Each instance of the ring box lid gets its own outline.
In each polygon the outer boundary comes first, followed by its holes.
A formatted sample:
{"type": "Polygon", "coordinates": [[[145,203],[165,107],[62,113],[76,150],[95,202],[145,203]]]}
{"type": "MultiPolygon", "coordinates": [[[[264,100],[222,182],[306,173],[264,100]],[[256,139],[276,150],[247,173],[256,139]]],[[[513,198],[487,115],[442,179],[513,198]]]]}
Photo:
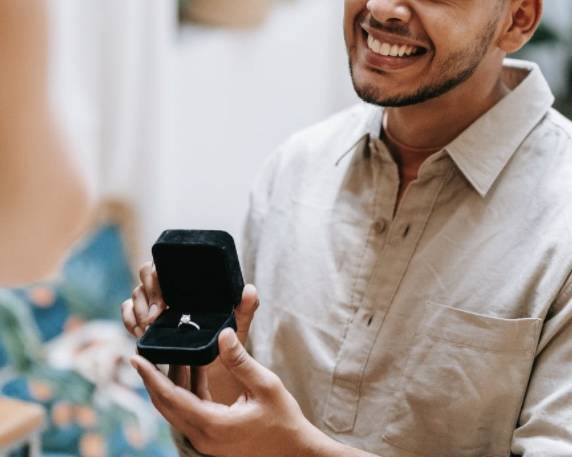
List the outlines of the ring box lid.
{"type": "Polygon", "coordinates": [[[163,232],[152,248],[152,252],[160,286],[165,303],[172,309],[182,312],[187,311],[193,315],[227,313],[231,312],[241,301],[243,280],[234,241],[231,235],[223,231],[179,230],[168,230],[163,232]]]}

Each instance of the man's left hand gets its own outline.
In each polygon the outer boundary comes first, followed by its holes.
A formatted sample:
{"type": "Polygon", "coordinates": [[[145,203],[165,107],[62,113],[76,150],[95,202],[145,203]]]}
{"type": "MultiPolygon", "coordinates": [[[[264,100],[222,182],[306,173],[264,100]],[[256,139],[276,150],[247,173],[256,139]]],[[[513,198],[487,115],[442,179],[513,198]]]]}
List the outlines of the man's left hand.
{"type": "Polygon", "coordinates": [[[149,362],[138,355],[132,358],[132,363],[142,378],[154,405],[173,427],[187,437],[198,452],[219,457],[241,456],[248,457],[313,456],[322,454],[320,450],[329,447],[330,439],[311,424],[304,416],[298,404],[275,374],[261,365],[249,355],[231,329],[225,329],[219,336],[220,357],[229,372],[243,387],[244,391],[234,404],[228,406],[213,402],[205,371],[200,369],[192,373],[199,378],[193,381],[194,392],[190,392],[182,383],[174,383],[149,362]]]}

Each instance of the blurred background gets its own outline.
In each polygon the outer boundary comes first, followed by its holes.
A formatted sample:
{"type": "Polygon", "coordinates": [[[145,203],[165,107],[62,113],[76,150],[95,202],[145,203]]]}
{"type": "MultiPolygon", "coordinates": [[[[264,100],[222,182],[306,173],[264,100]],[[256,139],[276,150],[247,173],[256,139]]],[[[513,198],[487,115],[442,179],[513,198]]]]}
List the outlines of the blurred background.
{"type": "Polygon", "coordinates": [[[327,0],[268,1],[264,0],[191,0],[183,2],[147,0],[103,0],[95,2],[71,0],[51,0],[54,31],[53,42],[53,96],[98,195],[128,201],[138,217],[138,258],[147,258],[152,242],[165,227],[222,228],[239,238],[247,203],[248,190],[263,159],[292,133],[355,101],[349,80],[341,33],[342,2],[327,0]]]}
{"type": "MultiPolygon", "coordinates": [[[[174,456],[166,426],[153,412],[143,390],[124,360],[135,350],[119,323],[119,304],[130,295],[137,266],[150,257],[150,247],[162,230],[169,228],[227,229],[239,243],[250,187],[265,157],[292,133],[357,101],[351,86],[342,37],[342,1],[323,0],[50,0],[50,87],[53,107],[99,203],[89,232],[79,241],[59,277],[15,290],[0,290],[0,393],[41,405],[46,418],[25,430],[26,441],[42,440],[44,457],[174,456]]],[[[548,0],[544,22],[534,41],[517,56],[539,62],[558,99],[557,108],[572,117],[572,9],[569,0],[548,0]]],[[[0,456],[2,452],[2,410],[0,404],[0,456]]]]}

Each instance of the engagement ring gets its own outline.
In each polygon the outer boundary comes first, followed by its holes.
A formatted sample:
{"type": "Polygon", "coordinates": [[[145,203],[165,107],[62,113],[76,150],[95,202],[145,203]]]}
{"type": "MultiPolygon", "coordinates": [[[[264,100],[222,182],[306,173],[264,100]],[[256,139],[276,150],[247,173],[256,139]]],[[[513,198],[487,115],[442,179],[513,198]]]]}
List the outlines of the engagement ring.
{"type": "Polygon", "coordinates": [[[183,314],[178,325],[179,328],[182,325],[189,325],[197,329],[198,330],[200,330],[200,326],[198,324],[191,320],[191,315],[189,314],[183,314]]]}

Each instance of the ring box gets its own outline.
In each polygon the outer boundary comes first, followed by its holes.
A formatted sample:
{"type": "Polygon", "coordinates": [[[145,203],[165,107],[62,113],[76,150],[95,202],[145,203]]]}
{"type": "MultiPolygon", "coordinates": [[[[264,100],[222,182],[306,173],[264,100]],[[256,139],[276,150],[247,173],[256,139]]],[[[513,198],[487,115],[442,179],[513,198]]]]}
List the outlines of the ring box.
{"type": "Polygon", "coordinates": [[[222,231],[170,230],[163,232],[151,249],[163,298],[168,307],[147,330],[137,343],[138,353],[155,364],[166,364],[200,366],[213,362],[218,355],[218,336],[223,329],[230,327],[236,330],[234,310],[240,303],[244,284],[234,240],[230,234],[222,231]],[[200,330],[189,324],[179,325],[183,315],[190,315],[193,322],[200,326],[200,330]]]}

